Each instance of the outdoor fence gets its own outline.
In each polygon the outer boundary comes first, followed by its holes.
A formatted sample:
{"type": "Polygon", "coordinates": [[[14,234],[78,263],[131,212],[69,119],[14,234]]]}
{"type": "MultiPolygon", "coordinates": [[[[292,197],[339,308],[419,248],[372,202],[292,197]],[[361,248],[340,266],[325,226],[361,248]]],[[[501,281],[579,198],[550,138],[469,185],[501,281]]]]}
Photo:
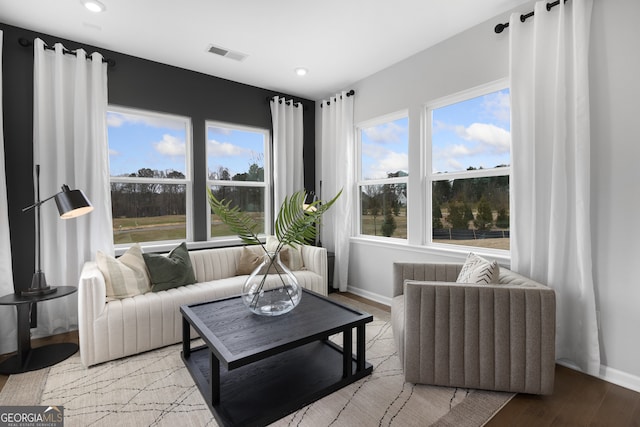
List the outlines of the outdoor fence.
{"type": "Polygon", "coordinates": [[[510,238],[510,230],[484,230],[462,229],[453,229],[447,228],[445,229],[433,229],[432,239],[437,240],[470,240],[496,238],[510,238]]]}

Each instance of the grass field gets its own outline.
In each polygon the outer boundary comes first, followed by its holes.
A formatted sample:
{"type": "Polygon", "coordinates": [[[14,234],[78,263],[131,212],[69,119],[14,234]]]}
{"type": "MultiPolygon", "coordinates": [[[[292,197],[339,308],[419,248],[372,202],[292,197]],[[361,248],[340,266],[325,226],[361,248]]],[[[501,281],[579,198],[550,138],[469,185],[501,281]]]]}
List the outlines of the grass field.
{"type": "MultiPolygon", "coordinates": [[[[182,240],[186,239],[186,215],[169,215],[144,218],[114,218],[113,223],[114,243],[119,244],[139,242],[147,242],[169,240],[182,240]]],[[[211,237],[231,236],[235,235],[226,224],[222,223],[218,218],[212,215],[211,237]]],[[[260,223],[262,220],[262,215],[256,215],[255,219],[260,223]]],[[[261,226],[257,232],[261,233],[265,230],[261,226]]]]}
{"type": "Polygon", "coordinates": [[[458,240],[440,239],[434,239],[433,242],[436,243],[442,243],[455,245],[459,245],[497,249],[510,250],[510,238],[490,238],[488,239],[458,240]]]}
{"type": "MultiPolygon", "coordinates": [[[[361,215],[361,234],[373,236],[383,236],[381,229],[384,219],[384,215],[379,215],[375,217],[368,215],[361,215]]],[[[400,216],[394,216],[396,227],[394,233],[389,237],[407,239],[407,218],[405,213],[401,212],[400,216]]]]}

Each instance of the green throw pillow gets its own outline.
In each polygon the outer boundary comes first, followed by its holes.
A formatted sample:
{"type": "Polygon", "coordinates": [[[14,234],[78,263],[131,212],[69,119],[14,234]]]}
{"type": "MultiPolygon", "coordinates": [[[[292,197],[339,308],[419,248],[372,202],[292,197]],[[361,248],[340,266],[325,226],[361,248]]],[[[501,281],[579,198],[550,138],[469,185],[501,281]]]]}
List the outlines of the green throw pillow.
{"type": "Polygon", "coordinates": [[[156,254],[143,254],[144,259],[148,269],[152,285],[151,290],[156,292],[195,283],[196,281],[188,251],[185,242],[172,250],[168,255],[156,254]]]}

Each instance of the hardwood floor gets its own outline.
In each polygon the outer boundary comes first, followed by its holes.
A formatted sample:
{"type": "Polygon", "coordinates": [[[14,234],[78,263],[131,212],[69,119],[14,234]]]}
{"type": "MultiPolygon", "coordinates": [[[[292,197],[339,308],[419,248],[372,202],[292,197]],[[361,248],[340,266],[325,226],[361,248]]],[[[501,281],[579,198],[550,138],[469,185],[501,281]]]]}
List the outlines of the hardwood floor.
{"type": "MultiPolygon", "coordinates": [[[[489,427],[518,426],[530,426],[534,427],[549,426],[640,426],[640,393],[612,384],[602,380],[556,364],[555,390],[552,396],[537,396],[520,394],[516,396],[485,425],[489,427]]],[[[33,347],[56,342],[78,342],[78,331],[75,331],[33,341],[33,347]]],[[[389,307],[346,292],[346,296],[372,305],[389,312],[389,307]]],[[[0,375],[0,391],[4,386],[9,376],[0,375]]],[[[0,360],[4,360],[6,356],[0,356],[0,360]]]]}

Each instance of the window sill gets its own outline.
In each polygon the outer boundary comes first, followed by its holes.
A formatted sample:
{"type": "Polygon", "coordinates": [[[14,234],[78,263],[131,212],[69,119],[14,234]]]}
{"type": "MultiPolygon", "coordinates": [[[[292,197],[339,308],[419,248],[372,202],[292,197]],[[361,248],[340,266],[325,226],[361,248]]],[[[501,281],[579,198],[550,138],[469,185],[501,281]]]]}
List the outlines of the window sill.
{"type": "Polygon", "coordinates": [[[404,240],[396,239],[375,239],[358,236],[350,238],[350,242],[356,245],[380,247],[403,251],[428,255],[447,256],[452,258],[452,261],[457,261],[464,262],[469,252],[472,252],[483,257],[497,260],[499,264],[508,268],[511,263],[510,251],[490,249],[481,247],[461,246],[442,244],[418,245],[413,245],[408,243],[404,240]]]}

